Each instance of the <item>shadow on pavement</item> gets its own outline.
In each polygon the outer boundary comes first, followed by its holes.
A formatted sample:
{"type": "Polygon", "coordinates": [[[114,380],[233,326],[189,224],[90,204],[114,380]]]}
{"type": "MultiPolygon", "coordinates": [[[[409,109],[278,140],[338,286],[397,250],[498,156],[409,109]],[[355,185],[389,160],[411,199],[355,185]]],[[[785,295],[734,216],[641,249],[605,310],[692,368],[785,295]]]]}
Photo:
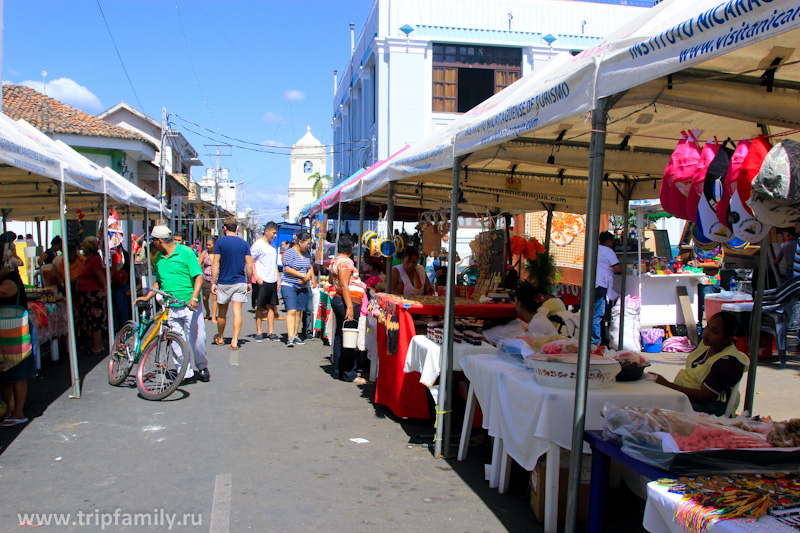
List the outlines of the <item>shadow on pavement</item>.
{"type": "MultiPolygon", "coordinates": [[[[50,351],[46,349],[42,355],[42,367],[38,372],[37,377],[28,381],[27,396],[24,408],[24,414],[30,420],[41,416],[54,401],[67,391],[71,391],[71,380],[69,359],[66,347],[63,343],[59,349],[61,355],[58,361],[50,361],[50,351]]],[[[81,351],[79,347],[78,366],[81,381],[99,364],[103,363],[108,359],[106,354],[92,355],[87,351],[81,351]]],[[[4,452],[7,448],[25,428],[27,423],[11,427],[0,427],[0,455],[4,452]]]]}

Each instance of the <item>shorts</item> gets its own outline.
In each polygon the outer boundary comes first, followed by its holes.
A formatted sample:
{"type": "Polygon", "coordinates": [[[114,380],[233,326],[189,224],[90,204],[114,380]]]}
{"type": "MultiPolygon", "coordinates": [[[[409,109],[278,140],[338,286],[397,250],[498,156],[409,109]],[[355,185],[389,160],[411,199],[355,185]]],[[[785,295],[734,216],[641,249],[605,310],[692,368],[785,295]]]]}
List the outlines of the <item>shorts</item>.
{"type": "Polygon", "coordinates": [[[207,280],[204,279],[202,286],[202,294],[205,296],[209,296],[212,294],[211,289],[211,285],[212,285],[211,281],[207,280]]]}
{"type": "Polygon", "coordinates": [[[303,312],[306,311],[308,296],[308,291],[307,287],[299,288],[287,285],[281,285],[281,295],[283,298],[285,307],[287,311],[291,310],[295,310],[303,312]]]}
{"type": "Polygon", "coordinates": [[[268,306],[278,305],[278,292],[277,281],[272,283],[264,283],[258,286],[258,294],[256,300],[256,307],[261,308],[265,308],[268,306]]]}
{"type": "Polygon", "coordinates": [[[19,363],[5,371],[0,372],[0,383],[15,383],[34,378],[37,374],[36,365],[36,360],[35,355],[32,353],[19,363]]]}
{"type": "Polygon", "coordinates": [[[223,285],[217,284],[217,303],[223,305],[227,304],[231,301],[243,303],[247,301],[248,287],[248,283],[235,283],[237,284],[223,285]]]}

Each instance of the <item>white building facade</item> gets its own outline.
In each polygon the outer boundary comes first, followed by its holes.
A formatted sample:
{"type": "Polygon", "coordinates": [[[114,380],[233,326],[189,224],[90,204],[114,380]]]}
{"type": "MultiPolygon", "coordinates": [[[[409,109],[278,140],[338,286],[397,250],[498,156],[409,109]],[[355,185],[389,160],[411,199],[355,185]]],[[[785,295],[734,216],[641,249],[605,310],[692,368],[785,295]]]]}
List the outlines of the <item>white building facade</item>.
{"type": "Polygon", "coordinates": [[[543,0],[376,0],[354,46],[352,55],[336,83],[333,110],[334,153],[332,175],[336,184],[357,170],[389,156],[407,144],[412,144],[545,63],[558,52],[576,52],[587,48],[617,28],[644,12],[654,2],[646,0],[608,0],[603,3],[580,1],[543,0]]]}
{"type": "MultiPolygon", "coordinates": [[[[316,198],[313,191],[314,180],[310,179],[316,172],[321,176],[327,175],[327,155],[324,146],[312,135],[310,126],[308,126],[306,134],[293,145],[290,160],[290,180],[288,190],[289,203],[287,221],[295,223],[303,207],[313,202],[316,198]]],[[[324,181],[322,194],[324,194],[330,184],[324,181]]]]}
{"type": "Polygon", "coordinates": [[[213,205],[217,205],[222,209],[235,216],[238,214],[239,200],[239,183],[233,182],[229,180],[229,169],[225,168],[219,169],[219,179],[215,180],[216,169],[212,168],[206,168],[206,173],[200,184],[201,199],[213,205]]]}

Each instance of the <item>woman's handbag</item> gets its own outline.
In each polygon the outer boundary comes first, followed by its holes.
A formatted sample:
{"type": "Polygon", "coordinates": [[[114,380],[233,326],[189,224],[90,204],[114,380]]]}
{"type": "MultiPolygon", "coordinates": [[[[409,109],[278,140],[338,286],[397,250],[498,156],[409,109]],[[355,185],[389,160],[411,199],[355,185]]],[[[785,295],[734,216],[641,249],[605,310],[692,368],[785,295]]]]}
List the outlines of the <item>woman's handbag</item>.
{"type": "Polygon", "coordinates": [[[28,312],[25,308],[18,305],[20,297],[19,291],[24,290],[19,286],[16,306],[0,306],[0,370],[5,370],[18,364],[32,353],[32,347],[30,327],[28,312]]]}

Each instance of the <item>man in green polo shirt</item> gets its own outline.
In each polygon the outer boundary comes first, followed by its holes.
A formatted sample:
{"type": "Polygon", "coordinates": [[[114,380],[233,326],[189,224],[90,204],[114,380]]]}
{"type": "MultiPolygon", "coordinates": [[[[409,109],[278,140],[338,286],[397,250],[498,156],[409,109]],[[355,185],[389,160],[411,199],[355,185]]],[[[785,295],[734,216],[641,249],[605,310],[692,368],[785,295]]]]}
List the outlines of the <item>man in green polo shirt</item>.
{"type": "MultiPolygon", "coordinates": [[[[156,264],[156,281],[153,287],[168,293],[189,304],[187,307],[171,307],[167,323],[171,330],[183,336],[193,353],[197,374],[193,370],[190,359],[186,361],[188,367],[182,385],[194,383],[198,380],[208,383],[210,376],[207,365],[205,324],[202,311],[198,304],[198,296],[201,290],[203,281],[202,270],[193,251],[185,245],[174,242],[171,230],[165,226],[155,226],[152,231],[150,237],[153,247],[164,255],[156,264]]],[[[139,297],[136,301],[148,301],[156,295],[151,291],[145,296],[139,297]]]]}

